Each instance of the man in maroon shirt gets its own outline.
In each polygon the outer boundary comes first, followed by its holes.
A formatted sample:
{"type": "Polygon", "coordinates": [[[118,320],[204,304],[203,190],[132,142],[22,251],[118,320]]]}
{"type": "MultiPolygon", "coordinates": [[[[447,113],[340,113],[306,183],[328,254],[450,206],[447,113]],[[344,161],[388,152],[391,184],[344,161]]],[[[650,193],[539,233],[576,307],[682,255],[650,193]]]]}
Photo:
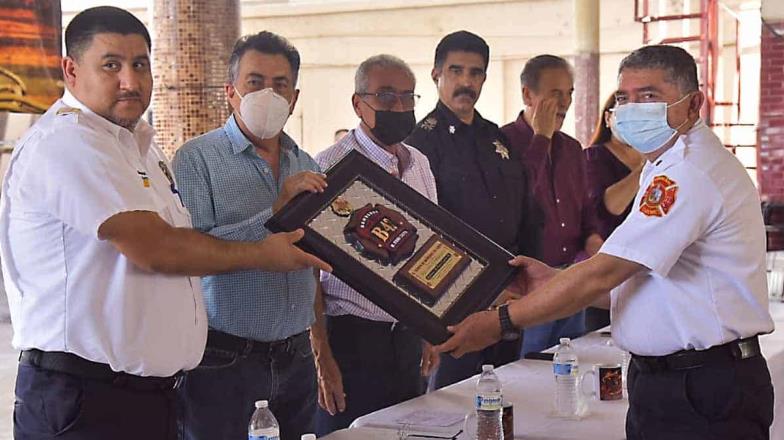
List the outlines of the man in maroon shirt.
{"type": "MultiPolygon", "coordinates": [[[[521,80],[524,109],[516,120],[501,128],[513,149],[517,149],[527,173],[531,179],[534,196],[544,215],[544,227],[542,235],[542,245],[543,261],[551,266],[565,266],[581,260],[596,253],[603,242],[598,234],[594,208],[588,198],[585,161],[580,142],[560,131],[566,114],[571,104],[574,85],[572,68],[565,59],[551,55],[541,55],[528,60],[521,74],[521,80]]],[[[522,354],[543,350],[558,343],[559,337],[576,337],[585,333],[585,317],[583,311],[570,317],[525,329],[522,354]]]]}

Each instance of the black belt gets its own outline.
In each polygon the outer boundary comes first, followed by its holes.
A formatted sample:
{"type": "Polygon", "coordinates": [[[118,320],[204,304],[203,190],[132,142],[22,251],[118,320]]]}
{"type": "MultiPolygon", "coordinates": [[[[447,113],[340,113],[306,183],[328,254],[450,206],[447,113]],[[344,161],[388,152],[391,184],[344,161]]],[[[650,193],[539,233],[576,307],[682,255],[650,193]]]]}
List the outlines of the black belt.
{"type": "Polygon", "coordinates": [[[673,370],[681,370],[697,368],[707,365],[746,359],[761,355],[758,337],[754,336],[750,338],[740,339],[704,350],[685,350],[664,356],[644,356],[632,355],[632,360],[641,371],[648,372],[655,372],[673,370]]]}
{"type": "Polygon", "coordinates": [[[207,347],[220,350],[235,352],[239,354],[259,353],[271,356],[278,354],[290,354],[298,347],[303,344],[309,344],[309,331],[307,330],[282,340],[266,342],[253,340],[240,337],[216,330],[210,329],[208,332],[207,343],[207,347]]]}
{"type": "Polygon", "coordinates": [[[116,386],[129,388],[141,391],[170,390],[176,389],[181,382],[182,374],[180,373],[170,377],[149,377],[132,375],[124,372],[115,372],[108,365],[87,360],[71,353],[63,352],[47,352],[35,349],[21,351],[19,359],[20,364],[35,366],[42,369],[61,373],[111,384],[116,386]]]}

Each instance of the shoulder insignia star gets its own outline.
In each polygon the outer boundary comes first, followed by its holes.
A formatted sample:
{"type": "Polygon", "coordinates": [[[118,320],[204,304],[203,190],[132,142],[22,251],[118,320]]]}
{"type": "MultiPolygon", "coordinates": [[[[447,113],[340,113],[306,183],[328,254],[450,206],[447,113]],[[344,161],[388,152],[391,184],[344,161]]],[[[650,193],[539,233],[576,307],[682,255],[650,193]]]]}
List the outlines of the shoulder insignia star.
{"type": "Polygon", "coordinates": [[[421,128],[427,131],[432,131],[437,125],[437,119],[434,117],[428,117],[420,124],[421,128]]]}

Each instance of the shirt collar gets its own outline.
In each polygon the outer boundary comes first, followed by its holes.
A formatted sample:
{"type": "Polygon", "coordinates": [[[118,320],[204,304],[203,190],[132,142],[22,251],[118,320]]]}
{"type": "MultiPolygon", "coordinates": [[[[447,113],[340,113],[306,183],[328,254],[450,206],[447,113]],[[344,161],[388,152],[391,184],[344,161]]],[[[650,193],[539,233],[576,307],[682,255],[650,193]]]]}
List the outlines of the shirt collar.
{"type": "Polygon", "coordinates": [[[436,111],[445,121],[448,125],[453,126],[458,129],[465,127],[471,127],[478,128],[480,125],[483,119],[478,111],[474,109],[474,117],[472,123],[469,125],[465,123],[450,109],[441,101],[439,100],[436,107],[436,111]]]}
{"type": "MultiPolygon", "coordinates": [[[[359,146],[364,149],[367,156],[372,158],[376,162],[383,166],[387,171],[397,173],[397,164],[399,159],[395,154],[391,153],[376,143],[365,133],[360,124],[349,134],[354,136],[359,146]]],[[[408,159],[406,166],[406,170],[410,169],[413,165],[413,158],[407,145],[401,143],[403,154],[407,154],[408,159]]]]}
{"type": "Polygon", "coordinates": [[[708,128],[702,119],[698,119],[690,130],[683,135],[679,136],[673,146],[666,151],[654,161],[652,165],[659,171],[663,170],[681,161],[684,157],[689,144],[691,144],[695,136],[698,135],[703,130],[708,128]]]}
{"type": "Polygon", "coordinates": [[[141,117],[132,131],[118,125],[97,114],[79,100],[66,88],[61,99],[62,103],[67,106],[79,109],[83,114],[90,115],[92,120],[105,129],[116,138],[119,139],[123,132],[131,136],[137,144],[142,154],[145,155],[155,135],[155,131],[151,125],[141,117]]]}
{"type": "MultiPolygon", "coordinates": [[[[225,123],[224,129],[231,143],[233,153],[238,154],[254,147],[252,143],[242,132],[236,120],[236,115],[232,114],[225,123]]],[[[299,148],[294,140],[284,132],[281,132],[280,143],[283,152],[290,152],[297,156],[299,155],[299,148]]]]}
{"type": "Polygon", "coordinates": [[[521,111],[518,116],[514,123],[515,127],[522,133],[529,136],[533,136],[533,130],[524,117],[524,111],[521,111]]]}

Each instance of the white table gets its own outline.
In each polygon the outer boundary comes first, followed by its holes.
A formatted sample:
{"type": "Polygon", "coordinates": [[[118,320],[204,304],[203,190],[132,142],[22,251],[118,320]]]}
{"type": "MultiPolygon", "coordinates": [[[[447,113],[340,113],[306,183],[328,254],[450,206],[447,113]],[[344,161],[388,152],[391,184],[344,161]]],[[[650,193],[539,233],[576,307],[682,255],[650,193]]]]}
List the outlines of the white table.
{"type": "MultiPolygon", "coordinates": [[[[588,401],[588,414],[580,421],[556,419],[550,416],[554,386],[551,363],[547,361],[521,360],[498,369],[497,373],[502,383],[505,399],[514,404],[515,438],[524,438],[529,440],[560,439],[585,439],[618,440],[625,438],[624,426],[628,400],[612,401],[588,401]]],[[[324,438],[331,440],[376,439],[397,439],[400,424],[395,421],[414,411],[440,411],[456,413],[471,413],[476,376],[445,388],[367,415],[356,420],[350,429],[337,432],[324,438]]],[[[760,338],[762,349],[768,361],[776,394],[775,417],[770,438],[779,439],[784,438],[784,331],[778,331],[760,338]]],[[[596,332],[574,341],[582,369],[586,371],[593,363],[620,363],[620,351],[606,344],[609,338],[602,337],[596,332]]],[[[456,425],[448,428],[417,426],[409,428],[413,432],[431,433],[439,435],[456,433],[460,426],[456,425]]],[[[771,314],[779,327],[784,326],[784,303],[771,303],[771,314]]],[[[470,439],[470,432],[460,435],[459,439],[470,439]]]]}

